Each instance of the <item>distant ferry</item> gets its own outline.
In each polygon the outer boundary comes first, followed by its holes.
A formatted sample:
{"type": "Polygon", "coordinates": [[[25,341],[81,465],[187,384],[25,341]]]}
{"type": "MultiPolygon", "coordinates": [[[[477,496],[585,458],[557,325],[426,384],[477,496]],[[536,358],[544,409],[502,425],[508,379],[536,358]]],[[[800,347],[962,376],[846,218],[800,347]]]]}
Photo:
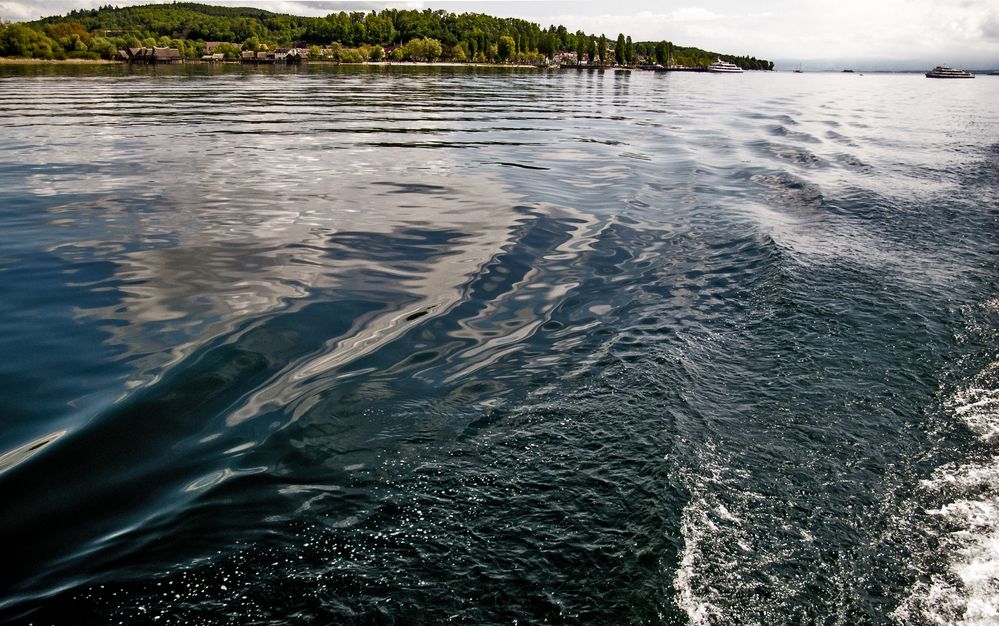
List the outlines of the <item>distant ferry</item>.
{"type": "Polygon", "coordinates": [[[720,73],[743,73],[742,69],[736,65],[719,59],[715,62],[710,64],[707,68],[709,72],[720,73]]]}
{"type": "Polygon", "coordinates": [[[935,67],[932,71],[926,73],[925,76],[931,78],[975,78],[974,74],[971,73],[964,70],[956,69],[943,65],[935,67]]]}

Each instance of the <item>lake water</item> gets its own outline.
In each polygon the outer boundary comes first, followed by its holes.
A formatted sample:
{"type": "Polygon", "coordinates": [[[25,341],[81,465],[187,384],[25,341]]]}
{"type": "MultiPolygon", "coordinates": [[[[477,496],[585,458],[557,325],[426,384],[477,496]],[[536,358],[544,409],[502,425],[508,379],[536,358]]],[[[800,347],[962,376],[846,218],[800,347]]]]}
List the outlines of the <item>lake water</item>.
{"type": "Polygon", "coordinates": [[[408,67],[176,68],[0,66],[0,535],[0,620],[41,624],[584,623],[744,624],[749,623],[996,623],[999,612],[999,78],[938,82],[915,75],[748,73],[737,76],[408,67]]]}

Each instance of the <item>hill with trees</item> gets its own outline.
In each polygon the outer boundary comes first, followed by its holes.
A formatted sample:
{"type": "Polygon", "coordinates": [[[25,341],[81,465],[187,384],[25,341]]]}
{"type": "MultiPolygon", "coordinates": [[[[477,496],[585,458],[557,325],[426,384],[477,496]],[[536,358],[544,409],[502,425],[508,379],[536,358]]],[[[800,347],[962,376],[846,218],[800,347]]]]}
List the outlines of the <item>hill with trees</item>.
{"type": "Polygon", "coordinates": [[[48,17],[33,22],[0,24],[0,56],[51,59],[79,58],[112,59],[118,50],[148,46],[176,47],[184,58],[198,58],[206,52],[205,42],[223,42],[235,44],[221,49],[230,58],[236,58],[240,49],[259,50],[290,46],[332,49],[334,61],[354,61],[379,58],[387,48],[392,50],[394,60],[449,60],[465,62],[510,62],[541,63],[558,57],[585,60],[592,64],[630,64],[655,61],[657,47],[672,50],[677,61],[692,66],[705,65],[719,57],[739,64],[746,69],[772,69],[772,63],[747,57],[737,57],[690,48],[672,47],[671,42],[643,42],[634,44],[622,34],[613,43],[605,36],[569,31],[562,25],[544,28],[526,20],[473,13],[456,14],[441,10],[384,9],[380,11],[332,13],[324,17],[305,17],[275,13],[264,9],[225,7],[180,2],[174,3],[75,10],[63,16],[48,17]]]}

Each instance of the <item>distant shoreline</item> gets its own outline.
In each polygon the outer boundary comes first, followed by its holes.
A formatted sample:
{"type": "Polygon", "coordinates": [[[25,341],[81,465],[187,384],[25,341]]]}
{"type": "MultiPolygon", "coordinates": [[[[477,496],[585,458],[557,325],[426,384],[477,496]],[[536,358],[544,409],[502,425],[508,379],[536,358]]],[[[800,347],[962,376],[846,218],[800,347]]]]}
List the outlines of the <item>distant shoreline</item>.
{"type": "MultiPolygon", "coordinates": [[[[453,67],[496,67],[517,68],[544,69],[544,66],[525,64],[474,63],[450,62],[422,62],[400,61],[379,61],[375,62],[351,63],[340,63],[344,65],[406,66],[430,66],[453,67]]],[[[335,64],[337,62],[324,61],[309,61],[306,63],[335,64]]]]}
{"type": "MultiPolygon", "coordinates": [[[[16,65],[115,65],[145,67],[163,67],[188,65],[199,66],[224,65],[275,66],[294,67],[280,63],[243,63],[239,61],[229,61],[221,63],[206,63],[199,60],[191,60],[185,63],[156,65],[132,64],[116,60],[71,58],[67,59],[43,59],[12,57],[0,57],[0,64],[16,65]]],[[[347,63],[325,60],[310,60],[301,65],[346,65],[357,66],[361,65],[380,66],[423,66],[446,67],[492,67],[534,69],[545,69],[545,66],[522,64],[479,63],[445,62],[380,61],[376,62],[369,61],[358,63],[347,63]]]]}
{"type": "Polygon", "coordinates": [[[117,61],[102,59],[79,59],[75,58],[58,60],[56,59],[43,59],[12,57],[0,57],[0,64],[19,65],[17,64],[30,65],[47,65],[51,64],[84,65],[108,65],[120,63],[117,61]]]}

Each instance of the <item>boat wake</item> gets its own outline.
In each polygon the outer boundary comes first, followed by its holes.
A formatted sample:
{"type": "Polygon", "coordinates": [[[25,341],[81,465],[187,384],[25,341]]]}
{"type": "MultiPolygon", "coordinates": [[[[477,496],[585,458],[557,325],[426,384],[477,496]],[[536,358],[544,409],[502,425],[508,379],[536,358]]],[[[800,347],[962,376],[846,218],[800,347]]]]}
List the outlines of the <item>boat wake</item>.
{"type": "Polygon", "coordinates": [[[725,577],[730,583],[737,574],[738,553],[743,552],[747,554],[752,551],[741,520],[733,514],[713,492],[725,482],[720,467],[718,472],[711,472],[712,476],[706,479],[702,489],[697,489],[681,513],[681,533],[684,543],[674,581],[675,599],[678,606],[687,616],[692,626],[697,626],[725,622],[724,591],[716,585],[709,584],[712,578],[704,574],[720,548],[729,558],[722,559],[718,566],[729,571],[725,577]],[[734,546],[734,549],[724,550],[724,545],[734,546]]]}
{"type": "MultiPolygon", "coordinates": [[[[992,361],[963,388],[954,393],[946,407],[947,412],[978,437],[978,446],[983,451],[978,459],[967,463],[952,463],[941,466],[921,485],[935,506],[925,509],[925,531],[931,543],[939,546],[920,568],[920,579],[892,616],[899,624],[920,623],[978,626],[999,623],[999,455],[995,452],[999,439],[999,362],[993,356],[992,361]]],[[[988,307],[993,315],[999,312],[999,300],[993,300],[988,307]]],[[[994,341],[999,334],[993,328],[991,334],[994,341]]]]}

